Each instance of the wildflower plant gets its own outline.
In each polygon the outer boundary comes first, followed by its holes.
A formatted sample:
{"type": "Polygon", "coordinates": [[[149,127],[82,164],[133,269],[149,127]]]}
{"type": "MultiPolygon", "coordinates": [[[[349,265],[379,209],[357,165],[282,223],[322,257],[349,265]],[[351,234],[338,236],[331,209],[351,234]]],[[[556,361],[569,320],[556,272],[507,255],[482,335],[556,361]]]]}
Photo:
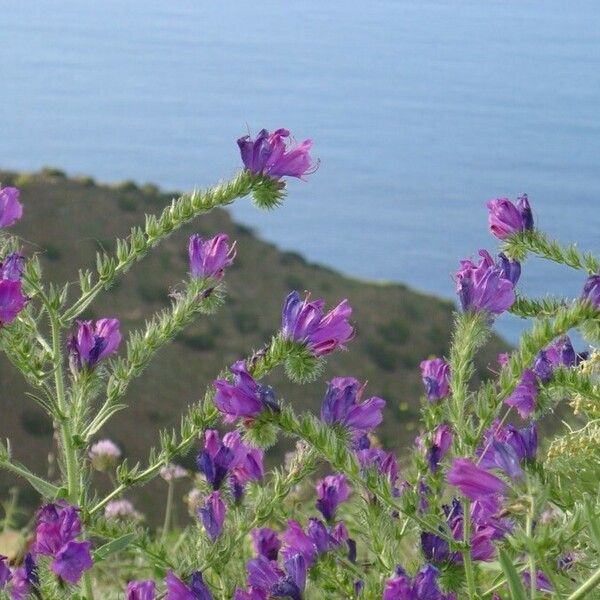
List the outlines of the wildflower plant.
{"type": "Polygon", "coordinates": [[[287,129],[238,139],[244,169],[229,182],[181,196],[116,243],[115,254],[98,253],[95,271],[80,271],[79,286],[46,283],[37,256],[22,257],[19,239],[10,235],[10,226],[27,214],[16,188],[0,188],[0,347],[34,390],[30,397],[44,410],[57,431],[60,473],[53,479],[43,478],[13,458],[9,439],[0,446],[0,466],[28,482],[42,497],[42,505],[31,523],[27,543],[11,559],[0,555],[0,594],[14,599],[95,598],[139,600],[240,600],[349,598],[395,600],[514,600],[595,598],[600,584],[600,357],[600,261],[593,255],[551,240],[534,226],[533,212],[525,194],[514,204],[505,197],[488,202],[490,231],[501,243],[497,260],[486,250],[461,262],[455,277],[458,305],[449,354],[445,357],[419,357],[423,382],[422,429],[413,447],[400,458],[377,443],[376,431],[384,416],[385,399],[365,396],[365,385],[347,373],[333,373],[325,387],[319,416],[297,409],[268,385],[267,375],[279,367],[296,384],[312,381],[326,369],[327,355],[351,345],[354,334],[351,305],[342,298],[328,311],[325,301],[292,291],[283,301],[279,333],[220,372],[183,417],[179,431],[162,431],[145,464],[129,464],[116,444],[102,437],[104,424],[127,407],[126,390],[162,348],[197,318],[211,317],[226,300],[227,270],[235,260],[235,242],[217,231],[209,240],[194,234],[189,243],[190,271],[166,309],[150,317],[141,331],[122,332],[117,314],[86,322],[80,317],[98,296],[177,229],[213,209],[250,195],[260,208],[275,208],[286,197],[285,177],[303,178],[315,169],[310,140],[294,144],[287,129]],[[582,292],[578,298],[527,298],[519,292],[519,278],[527,276],[526,259],[532,254],[582,273],[582,292]],[[515,349],[490,366],[490,378],[475,381],[474,358],[486,342],[496,321],[509,311],[532,324],[515,349]],[[160,476],[165,482],[165,522],[156,532],[149,529],[130,499],[131,489],[160,476]],[[191,522],[184,529],[171,529],[175,480],[190,481],[187,499],[191,522]],[[264,456],[280,437],[296,443],[283,465],[266,471],[264,456]],[[111,490],[101,493],[90,484],[92,469],[109,475],[111,490]],[[196,449],[196,472],[180,467],[178,457],[196,449]],[[568,336],[575,329],[590,347],[575,350],[568,336]]]}

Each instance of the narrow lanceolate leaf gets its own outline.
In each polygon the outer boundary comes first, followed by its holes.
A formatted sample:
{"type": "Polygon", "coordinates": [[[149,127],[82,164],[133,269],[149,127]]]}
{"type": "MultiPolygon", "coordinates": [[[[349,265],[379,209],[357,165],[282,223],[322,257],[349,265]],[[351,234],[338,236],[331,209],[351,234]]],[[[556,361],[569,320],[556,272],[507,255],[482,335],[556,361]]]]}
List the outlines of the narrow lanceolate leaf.
{"type": "Polygon", "coordinates": [[[123,550],[133,542],[138,535],[135,533],[128,533],[99,547],[94,553],[94,562],[96,563],[105,559],[109,556],[123,550]]]}
{"type": "Polygon", "coordinates": [[[500,563],[506,577],[511,600],[527,600],[527,595],[524,587],[523,582],[511,560],[505,551],[501,549],[499,553],[500,563]]]}
{"type": "Polygon", "coordinates": [[[32,473],[24,466],[17,462],[11,462],[0,460],[0,468],[4,468],[9,471],[25,479],[44,499],[54,499],[58,497],[60,490],[60,488],[48,482],[42,478],[32,473]]]}

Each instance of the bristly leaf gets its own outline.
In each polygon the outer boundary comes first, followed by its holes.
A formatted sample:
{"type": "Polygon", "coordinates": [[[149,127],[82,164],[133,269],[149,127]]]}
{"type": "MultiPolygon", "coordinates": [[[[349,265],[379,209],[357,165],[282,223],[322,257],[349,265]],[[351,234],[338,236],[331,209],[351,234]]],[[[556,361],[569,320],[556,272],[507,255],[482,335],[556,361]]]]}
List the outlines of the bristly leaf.
{"type": "Polygon", "coordinates": [[[138,536],[137,533],[128,533],[103,545],[94,551],[94,562],[97,563],[105,559],[109,556],[127,548],[138,536]]]}
{"type": "Polygon", "coordinates": [[[500,549],[499,554],[500,563],[506,577],[511,600],[527,600],[527,595],[522,580],[514,566],[512,561],[504,549],[500,549]]]}

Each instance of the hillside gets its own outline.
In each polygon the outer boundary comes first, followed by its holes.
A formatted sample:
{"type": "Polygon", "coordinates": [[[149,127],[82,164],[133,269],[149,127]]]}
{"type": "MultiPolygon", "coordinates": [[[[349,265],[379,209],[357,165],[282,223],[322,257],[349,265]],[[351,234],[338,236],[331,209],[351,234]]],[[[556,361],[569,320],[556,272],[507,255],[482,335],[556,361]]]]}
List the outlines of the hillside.
{"type": "MultiPolygon", "coordinates": [[[[224,230],[239,244],[236,262],[226,275],[229,294],[228,302],[213,319],[204,318],[161,353],[128,393],[131,407],[110,424],[104,433],[116,441],[130,460],[144,460],[160,428],[177,425],[184,408],[198,398],[220,369],[268,340],[279,325],[281,304],[289,289],[310,290],[314,297],[325,297],[330,305],[347,296],[353,307],[357,334],[348,351],[332,355],[322,380],[305,387],[292,386],[277,373],[270,380],[277,393],[302,408],[318,408],[328,379],[336,375],[352,375],[369,382],[367,394],[383,396],[388,402],[380,436],[383,443],[400,451],[414,440],[421,384],[418,363],[430,354],[447,354],[453,307],[449,302],[415,292],[402,285],[369,283],[348,278],[322,266],[308,263],[297,253],[285,252],[256,237],[250,229],[233,222],[225,211],[216,211],[179,232],[145,261],[135,266],[110,292],[102,294],[86,317],[116,316],[121,320],[123,333],[141,326],[145,318],[168,303],[169,290],[187,275],[187,238],[193,231],[208,236],[224,230]]],[[[112,249],[112,236],[125,236],[132,225],[142,222],[144,212],[158,212],[175,194],[162,192],[150,185],[140,187],[130,182],[114,186],[98,185],[89,178],[68,179],[61,172],[47,169],[38,174],[26,175],[0,171],[1,184],[20,186],[26,215],[13,231],[22,237],[24,253],[40,252],[46,280],[75,281],[79,266],[93,266],[95,253],[99,248],[112,249]]],[[[26,388],[4,357],[0,358],[2,418],[0,422],[0,437],[10,437],[15,455],[36,471],[45,472],[47,456],[52,447],[53,427],[25,394],[26,388]]],[[[507,346],[496,337],[478,357],[478,372],[485,377],[487,365],[507,346]]],[[[137,492],[140,507],[149,509],[156,487],[150,486],[137,492]]],[[[9,483],[5,473],[0,473],[0,498],[5,497],[9,483]]]]}

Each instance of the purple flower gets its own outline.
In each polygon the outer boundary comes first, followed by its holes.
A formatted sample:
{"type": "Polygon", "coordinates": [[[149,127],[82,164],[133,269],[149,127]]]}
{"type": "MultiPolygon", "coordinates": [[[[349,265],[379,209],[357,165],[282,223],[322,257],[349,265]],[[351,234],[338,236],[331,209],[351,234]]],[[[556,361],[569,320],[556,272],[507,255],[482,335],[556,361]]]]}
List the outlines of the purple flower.
{"type": "Polygon", "coordinates": [[[577,356],[570,340],[569,336],[562,336],[543,350],[538,353],[533,368],[534,372],[542,383],[547,383],[551,378],[555,369],[560,366],[572,367],[577,365],[577,356]]]}
{"type": "Polygon", "coordinates": [[[198,456],[196,461],[199,469],[205,476],[214,490],[218,490],[227,476],[235,477],[235,484],[243,488],[244,484],[251,480],[261,480],[264,474],[263,459],[263,450],[249,446],[242,442],[240,434],[236,431],[225,434],[222,442],[216,430],[206,430],[205,435],[205,448],[198,456]]]}
{"type": "Polygon", "coordinates": [[[448,542],[443,538],[431,532],[421,532],[421,547],[424,557],[429,561],[435,563],[448,562],[446,561],[459,562],[460,560],[460,553],[456,552],[451,554],[448,542]]]}
{"type": "Polygon", "coordinates": [[[485,469],[499,469],[503,471],[513,479],[521,478],[523,473],[520,464],[522,460],[529,460],[534,459],[537,451],[537,427],[535,423],[531,423],[528,427],[519,430],[512,425],[501,428],[497,422],[485,432],[482,446],[478,448],[476,453],[479,458],[479,466],[485,469]]]}
{"type": "Polygon", "coordinates": [[[25,258],[21,255],[17,253],[10,253],[4,260],[1,265],[0,274],[1,279],[13,281],[21,281],[24,272],[25,262],[25,258]]]}
{"type": "Polygon", "coordinates": [[[284,564],[284,568],[286,575],[277,582],[271,589],[271,593],[274,597],[287,598],[294,600],[302,600],[302,596],[306,583],[307,566],[303,554],[297,554],[285,559],[284,564]]]}
{"type": "Polygon", "coordinates": [[[294,600],[301,600],[306,581],[306,565],[304,556],[300,554],[294,554],[285,559],[284,563],[285,573],[280,569],[275,561],[270,561],[263,556],[250,560],[247,565],[248,575],[248,582],[252,590],[251,594],[246,593],[236,594],[235,599],[249,599],[273,597],[290,598],[294,600]]]}
{"type": "Polygon", "coordinates": [[[481,459],[479,463],[482,468],[489,469],[500,469],[513,479],[520,479],[523,475],[519,459],[514,448],[507,442],[503,443],[495,439],[491,439],[484,448],[481,459]]]}
{"type": "Polygon", "coordinates": [[[439,588],[437,581],[439,571],[434,567],[430,565],[426,565],[411,579],[401,567],[397,567],[395,576],[385,582],[385,586],[383,596],[383,600],[455,600],[454,594],[447,595],[442,593],[439,588]]]}
{"type": "Polygon", "coordinates": [[[480,250],[481,260],[477,266],[470,260],[461,260],[461,268],[456,274],[457,291],[463,310],[486,311],[492,314],[498,315],[511,307],[515,300],[514,285],[507,277],[503,267],[495,264],[489,253],[485,250],[480,250]]]}
{"type": "Polygon", "coordinates": [[[28,553],[25,558],[24,564],[13,572],[10,588],[10,593],[12,600],[24,600],[28,597],[32,587],[39,585],[39,578],[37,572],[37,567],[31,553],[28,553]]]}
{"type": "Polygon", "coordinates": [[[593,275],[589,276],[585,283],[582,294],[582,299],[590,302],[595,307],[600,310],[600,273],[593,275]]]}
{"type": "Polygon", "coordinates": [[[69,541],[56,553],[55,558],[51,566],[53,572],[64,580],[72,584],[78,583],[84,571],[90,569],[93,565],[91,554],[91,541],[69,541]]]}
{"type": "Polygon", "coordinates": [[[424,385],[426,389],[427,397],[429,401],[436,401],[448,396],[450,392],[450,365],[444,360],[440,358],[425,360],[420,363],[421,374],[424,385]]]}
{"type": "Polygon", "coordinates": [[[362,435],[372,430],[380,424],[383,418],[382,411],[385,406],[385,401],[377,397],[372,397],[364,401],[360,401],[364,388],[356,379],[351,377],[339,377],[332,379],[329,383],[321,408],[321,420],[330,425],[338,423],[347,427],[358,436],[362,435]]]}
{"type": "Polygon", "coordinates": [[[314,541],[308,534],[304,532],[300,524],[296,520],[289,519],[287,522],[287,528],[283,535],[285,546],[283,553],[284,557],[288,558],[298,553],[303,555],[307,567],[312,566],[315,560],[317,551],[314,541]]]}
{"type": "Polygon", "coordinates": [[[317,165],[311,158],[309,153],[312,146],[312,141],[308,139],[297,145],[285,144],[290,135],[287,129],[279,129],[270,134],[267,130],[263,128],[254,140],[248,135],[237,140],[244,166],[254,175],[263,174],[275,180],[285,176],[300,178],[315,171],[317,165]]]}
{"type": "Polygon", "coordinates": [[[226,514],[227,508],[222,499],[219,491],[213,491],[207,498],[203,507],[199,507],[197,511],[198,516],[202,522],[209,538],[214,543],[221,534],[226,514]]]}
{"type": "Polygon", "coordinates": [[[432,442],[427,452],[427,459],[429,467],[432,472],[436,472],[440,463],[445,457],[453,442],[453,435],[451,429],[446,423],[441,423],[435,430],[432,437],[432,442]]]}
{"type": "MultiPolygon", "coordinates": [[[[542,570],[538,570],[536,574],[536,590],[544,592],[553,592],[554,589],[550,581],[546,575],[542,570]]],[[[531,588],[531,575],[528,571],[524,571],[522,576],[527,589],[531,588]]]]}
{"type": "Polygon", "coordinates": [[[524,194],[519,197],[516,207],[511,201],[506,198],[499,198],[494,200],[490,200],[487,204],[489,211],[489,224],[491,233],[497,238],[502,240],[515,233],[532,229],[533,227],[533,215],[528,200],[527,195],[524,194]]]}
{"type": "Polygon", "coordinates": [[[92,567],[91,548],[91,541],[75,541],[81,532],[81,522],[79,516],[79,511],[76,507],[64,504],[47,504],[38,511],[34,545],[35,552],[40,554],[55,557],[50,567],[56,574],[69,583],[78,583],[84,571],[92,567]]]}
{"type": "Polygon", "coordinates": [[[452,485],[458,487],[463,495],[472,500],[480,500],[484,501],[490,496],[495,496],[506,491],[506,484],[500,479],[474,464],[471,460],[464,458],[455,458],[447,475],[447,481],[452,485]]]}
{"type": "Polygon", "coordinates": [[[247,591],[237,588],[233,596],[233,600],[267,600],[267,593],[264,589],[255,587],[251,588],[247,591]]]}
{"type": "Polygon", "coordinates": [[[520,416],[524,419],[528,418],[535,409],[538,392],[536,375],[531,369],[526,369],[523,373],[521,380],[509,398],[505,399],[506,404],[516,409],[520,416]]]}
{"type": "Polygon", "coordinates": [[[127,588],[127,600],[155,600],[156,590],[156,585],[154,581],[150,580],[129,581],[127,588]]]}
{"type": "Polygon", "coordinates": [[[254,588],[260,589],[270,593],[271,588],[278,582],[283,575],[283,573],[275,561],[271,561],[261,555],[256,558],[251,560],[247,563],[248,579],[248,584],[254,588]]]}
{"type": "Polygon", "coordinates": [[[235,244],[230,248],[228,243],[229,238],[226,234],[222,233],[213,238],[205,240],[197,234],[190,236],[188,252],[189,250],[190,269],[192,277],[197,278],[210,278],[222,279],[225,268],[231,266],[235,257],[235,244]]]}
{"type": "Polygon", "coordinates": [[[213,596],[204,582],[202,574],[198,571],[192,573],[189,587],[182,581],[170,570],[166,576],[165,581],[167,588],[167,595],[165,600],[213,600],[213,596]]]}
{"type": "Polygon", "coordinates": [[[349,498],[350,490],[347,481],[346,476],[342,474],[328,476],[318,482],[316,487],[317,493],[317,498],[316,507],[327,521],[334,520],[337,508],[340,503],[344,502],[349,498]]]}
{"type": "Polygon", "coordinates": [[[353,329],[347,320],[351,317],[352,310],[347,300],[344,300],[328,313],[324,314],[324,300],[320,299],[309,302],[308,297],[302,301],[298,292],[294,291],[287,296],[282,313],[282,333],[285,338],[301,343],[306,344],[315,356],[321,356],[343,347],[353,337],[353,329]]]}
{"type": "Polygon", "coordinates": [[[251,534],[253,542],[253,546],[257,555],[263,556],[269,560],[277,560],[278,554],[281,547],[281,541],[278,536],[277,532],[269,528],[257,528],[252,530],[251,534]]]}
{"type": "Polygon", "coordinates": [[[71,337],[68,346],[70,353],[70,363],[74,371],[79,371],[85,368],[93,368],[98,362],[116,351],[121,341],[121,335],[119,329],[119,321],[115,319],[106,318],[95,321],[78,321],[78,333],[71,337]]]}
{"type": "Polygon", "coordinates": [[[22,293],[22,286],[20,281],[13,281],[9,279],[2,279],[0,282],[0,327],[11,323],[26,305],[28,298],[22,293]]]}
{"type": "Polygon", "coordinates": [[[521,265],[519,261],[508,258],[505,254],[501,252],[498,256],[497,266],[501,269],[503,276],[511,282],[515,287],[518,282],[520,278],[521,272],[521,265]]]}
{"type": "Polygon", "coordinates": [[[399,472],[397,460],[394,454],[386,452],[380,448],[370,448],[357,451],[357,456],[360,464],[363,469],[375,468],[378,472],[389,480],[393,493],[397,494],[398,491],[396,486],[399,472]]]}
{"type": "Polygon", "coordinates": [[[63,504],[49,504],[44,506],[38,511],[34,545],[35,552],[43,555],[52,556],[56,555],[61,548],[69,542],[74,540],[81,532],[81,522],[79,516],[79,511],[76,507],[63,504]]]}
{"type": "Polygon", "coordinates": [[[316,549],[318,555],[324,554],[326,552],[334,545],[338,544],[336,540],[331,536],[325,524],[319,518],[311,517],[308,522],[307,531],[308,536],[312,541],[316,549]]]}
{"type": "Polygon", "coordinates": [[[230,368],[234,381],[233,383],[223,379],[214,380],[216,391],[214,402],[220,412],[224,415],[224,423],[232,423],[240,417],[250,419],[255,418],[266,409],[278,412],[279,408],[275,401],[274,394],[271,388],[258,383],[250,374],[246,368],[244,361],[239,361],[234,363],[230,368]]]}
{"type": "Polygon", "coordinates": [[[8,582],[11,580],[12,576],[11,571],[8,565],[8,559],[6,556],[0,555],[0,590],[4,589],[8,582]]]}
{"type": "Polygon", "coordinates": [[[5,188],[0,188],[0,228],[3,228],[12,225],[17,221],[21,219],[23,212],[23,207],[19,200],[20,191],[16,188],[12,187],[7,187],[5,188]]]}

